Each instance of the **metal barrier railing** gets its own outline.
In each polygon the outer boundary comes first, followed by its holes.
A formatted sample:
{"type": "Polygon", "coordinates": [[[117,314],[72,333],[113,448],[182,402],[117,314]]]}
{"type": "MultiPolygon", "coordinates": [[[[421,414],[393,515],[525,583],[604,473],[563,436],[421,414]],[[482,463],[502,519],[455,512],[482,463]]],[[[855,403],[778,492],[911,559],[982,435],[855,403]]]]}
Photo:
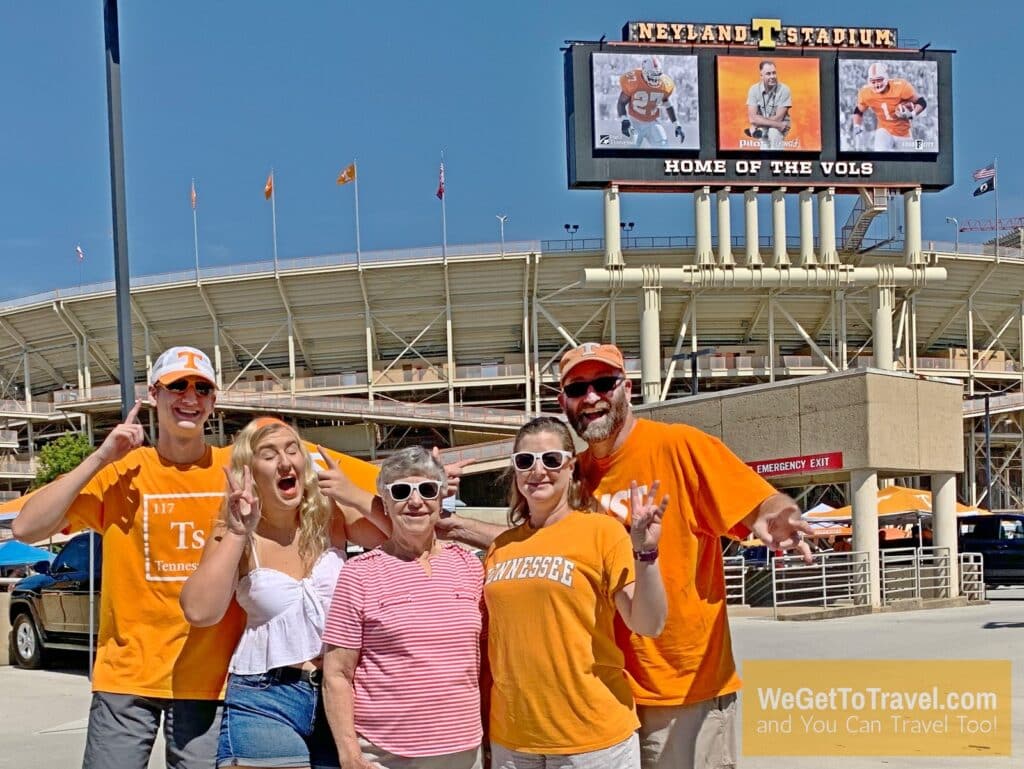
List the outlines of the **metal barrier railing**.
{"type": "Polygon", "coordinates": [[[745,581],[746,564],[743,556],[728,556],[723,558],[726,595],[726,604],[746,605],[745,581]]]}
{"type": "Polygon", "coordinates": [[[888,605],[895,601],[928,598],[948,598],[950,594],[950,552],[948,547],[924,547],[920,548],[880,549],[880,574],[881,600],[883,605],[888,605]]]}
{"type": "Polygon", "coordinates": [[[782,556],[771,559],[773,605],[777,608],[781,606],[811,606],[830,607],[844,605],[867,605],[870,599],[867,553],[855,552],[814,554],[812,564],[806,564],[801,556],[782,556]]]}
{"type": "Polygon", "coordinates": [[[959,554],[959,572],[960,594],[971,601],[981,601],[986,599],[986,593],[984,578],[984,562],[982,553],[964,552],[959,554]]]}

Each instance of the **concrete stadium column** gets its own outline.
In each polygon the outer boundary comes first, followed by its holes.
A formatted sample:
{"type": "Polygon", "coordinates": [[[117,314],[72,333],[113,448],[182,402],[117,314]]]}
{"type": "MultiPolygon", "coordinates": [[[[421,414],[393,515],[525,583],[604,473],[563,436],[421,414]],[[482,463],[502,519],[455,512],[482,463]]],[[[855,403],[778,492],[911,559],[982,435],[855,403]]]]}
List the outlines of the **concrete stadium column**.
{"type": "Polygon", "coordinates": [[[872,607],[881,606],[881,588],[878,537],[878,478],[876,472],[867,470],[856,470],[851,472],[853,550],[867,554],[868,568],[868,588],[869,602],[872,607]]]}
{"type": "Polygon", "coordinates": [[[799,192],[799,215],[800,241],[799,262],[801,266],[810,266],[817,263],[814,251],[813,218],[813,189],[809,188],[799,192]]]}
{"type": "Polygon", "coordinates": [[[221,335],[218,321],[214,318],[213,325],[213,338],[214,360],[213,360],[217,382],[216,382],[218,390],[223,387],[222,359],[220,343],[221,335]]]}
{"type": "Polygon", "coordinates": [[[745,249],[746,265],[751,266],[762,266],[763,262],[759,250],[759,233],[757,199],[758,188],[754,187],[744,191],[745,239],[745,249]]]}
{"type": "Polygon", "coordinates": [[[604,229],[605,251],[605,267],[609,269],[622,268],[624,264],[621,249],[620,210],[619,193],[617,185],[612,185],[604,190],[604,229]]]}
{"type": "Polygon", "coordinates": [[[787,249],[785,198],[786,187],[783,187],[773,191],[771,195],[772,201],[773,249],[772,267],[784,267],[790,264],[787,249]]]}
{"type": "Polygon", "coordinates": [[[945,547],[949,549],[950,558],[949,581],[949,594],[951,598],[959,595],[958,530],[956,511],[956,475],[952,473],[936,473],[931,476],[933,523],[933,546],[938,547],[945,547]]]}
{"type": "Polygon", "coordinates": [[[818,193],[819,241],[820,239],[819,262],[826,265],[834,265],[839,263],[836,242],[835,197],[835,188],[831,187],[818,193]]]}
{"type": "Polygon", "coordinates": [[[904,224],[905,246],[905,263],[910,266],[924,263],[922,251],[921,195],[921,188],[915,188],[904,192],[904,224]]]}
{"type": "Polygon", "coordinates": [[[694,202],[695,240],[695,264],[700,265],[714,265],[714,258],[712,249],[711,226],[710,193],[709,187],[705,186],[693,192],[694,202]]]}
{"type": "Polygon", "coordinates": [[[642,392],[644,404],[660,401],[661,383],[660,375],[661,365],[660,330],[661,290],[658,267],[654,266],[644,267],[644,283],[642,290],[641,333],[640,343],[642,392]]]}
{"type": "Polygon", "coordinates": [[[890,286],[880,286],[870,289],[872,314],[873,340],[873,364],[875,368],[886,370],[894,369],[892,316],[895,298],[895,289],[890,286]]]}
{"type": "Polygon", "coordinates": [[[729,194],[731,188],[725,187],[717,191],[718,239],[718,263],[722,266],[735,266],[736,263],[732,253],[731,242],[731,218],[729,194]]]}

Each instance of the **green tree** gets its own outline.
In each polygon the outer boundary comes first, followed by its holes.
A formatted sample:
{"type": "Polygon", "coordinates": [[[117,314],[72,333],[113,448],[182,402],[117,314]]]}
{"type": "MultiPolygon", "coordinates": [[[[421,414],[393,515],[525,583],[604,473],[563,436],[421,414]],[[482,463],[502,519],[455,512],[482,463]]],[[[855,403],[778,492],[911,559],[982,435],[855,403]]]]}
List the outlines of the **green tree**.
{"type": "Polygon", "coordinates": [[[94,450],[85,435],[80,433],[73,433],[64,435],[52,441],[43,447],[38,454],[38,469],[35,477],[30,488],[37,488],[68,472],[76,467],[94,450]]]}

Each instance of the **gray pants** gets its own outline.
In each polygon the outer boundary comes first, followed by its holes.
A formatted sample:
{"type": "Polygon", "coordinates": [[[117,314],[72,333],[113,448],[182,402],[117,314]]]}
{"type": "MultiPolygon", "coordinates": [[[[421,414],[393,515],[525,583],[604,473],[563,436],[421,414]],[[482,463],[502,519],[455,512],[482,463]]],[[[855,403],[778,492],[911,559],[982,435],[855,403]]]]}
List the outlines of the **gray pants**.
{"type": "Polygon", "coordinates": [[[94,691],[90,710],[83,769],[146,769],[162,717],[166,749],[166,766],[170,769],[214,769],[221,716],[221,703],[217,701],[193,700],[174,700],[94,691]]]}
{"type": "Polygon", "coordinates": [[[641,762],[643,769],[734,769],[737,761],[735,730],[736,726],[736,694],[732,693],[690,705],[658,707],[650,706],[638,706],[637,711],[641,722],[640,733],[641,762]]]}

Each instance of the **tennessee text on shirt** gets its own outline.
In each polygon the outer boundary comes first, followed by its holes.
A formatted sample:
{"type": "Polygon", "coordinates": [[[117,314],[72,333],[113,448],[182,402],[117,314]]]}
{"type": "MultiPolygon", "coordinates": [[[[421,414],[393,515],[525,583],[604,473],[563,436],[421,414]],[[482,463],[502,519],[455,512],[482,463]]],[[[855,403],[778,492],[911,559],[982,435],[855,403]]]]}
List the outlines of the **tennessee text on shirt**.
{"type": "Polygon", "coordinates": [[[572,577],[576,566],[575,562],[560,556],[526,556],[518,558],[513,558],[491,567],[487,572],[486,583],[516,579],[547,579],[572,588],[572,577]]]}
{"type": "MultiPolygon", "coordinates": [[[[603,493],[597,501],[602,512],[611,514],[622,522],[626,522],[630,512],[630,490],[629,488],[612,493],[603,493]]],[[[648,489],[647,485],[639,485],[638,489],[641,496],[647,495],[648,489]]]]}

